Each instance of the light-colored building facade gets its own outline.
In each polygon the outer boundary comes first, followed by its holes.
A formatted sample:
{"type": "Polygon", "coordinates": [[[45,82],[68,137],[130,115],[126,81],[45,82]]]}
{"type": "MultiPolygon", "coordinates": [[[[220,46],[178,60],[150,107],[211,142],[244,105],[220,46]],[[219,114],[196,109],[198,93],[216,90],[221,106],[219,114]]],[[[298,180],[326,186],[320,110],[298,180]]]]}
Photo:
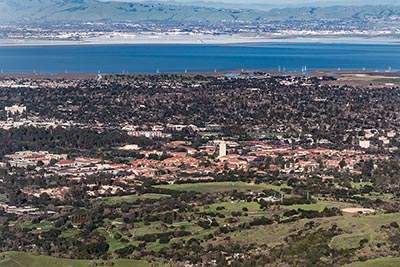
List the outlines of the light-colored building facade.
{"type": "Polygon", "coordinates": [[[227,145],[225,141],[223,139],[219,144],[219,157],[223,157],[227,155],[227,148],[226,150],[227,145]]]}

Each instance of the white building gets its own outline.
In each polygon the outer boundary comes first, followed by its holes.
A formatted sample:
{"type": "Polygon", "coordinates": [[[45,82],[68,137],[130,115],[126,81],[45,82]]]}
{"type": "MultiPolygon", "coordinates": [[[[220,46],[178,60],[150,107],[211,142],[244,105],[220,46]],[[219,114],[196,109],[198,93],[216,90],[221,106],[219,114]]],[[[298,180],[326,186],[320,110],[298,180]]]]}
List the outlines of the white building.
{"type": "Polygon", "coordinates": [[[137,137],[144,136],[142,137],[153,138],[170,138],[171,136],[171,134],[160,132],[162,131],[128,131],[128,135],[137,137]]]}
{"type": "Polygon", "coordinates": [[[126,145],[118,148],[121,150],[140,150],[140,147],[138,145],[134,144],[129,144],[131,145],[126,145]]]}
{"type": "Polygon", "coordinates": [[[371,130],[366,130],[364,131],[365,133],[364,137],[367,139],[369,139],[375,136],[374,132],[371,130]]]}
{"type": "Polygon", "coordinates": [[[387,137],[392,138],[396,136],[396,132],[394,131],[390,131],[387,133],[387,137]]]}
{"type": "Polygon", "coordinates": [[[387,138],[383,136],[382,136],[378,138],[384,145],[386,145],[390,144],[390,140],[387,138]]]}
{"type": "Polygon", "coordinates": [[[25,112],[26,112],[26,106],[12,105],[14,106],[9,107],[5,107],[5,111],[9,114],[13,115],[16,114],[21,114],[25,112]]]}
{"type": "Polygon", "coordinates": [[[363,148],[367,149],[370,148],[370,141],[368,140],[361,140],[359,141],[359,145],[362,149],[363,148]]]}
{"type": "Polygon", "coordinates": [[[227,153],[226,149],[227,145],[225,141],[223,139],[219,144],[219,157],[223,157],[227,155],[227,153]]]}

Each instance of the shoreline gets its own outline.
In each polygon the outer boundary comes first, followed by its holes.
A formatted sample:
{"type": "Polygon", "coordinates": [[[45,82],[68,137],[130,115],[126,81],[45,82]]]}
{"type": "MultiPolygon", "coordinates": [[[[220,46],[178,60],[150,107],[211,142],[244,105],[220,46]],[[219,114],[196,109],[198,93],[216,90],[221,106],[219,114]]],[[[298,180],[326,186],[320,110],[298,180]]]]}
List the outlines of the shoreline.
{"type": "Polygon", "coordinates": [[[381,37],[367,36],[363,37],[357,36],[324,36],[318,37],[314,36],[296,37],[262,37],[256,36],[252,37],[248,36],[214,36],[210,35],[192,36],[181,35],[170,37],[172,36],[159,35],[153,36],[139,35],[134,37],[124,38],[116,38],[104,37],[88,38],[80,40],[50,40],[30,39],[26,40],[16,39],[0,39],[0,48],[35,47],[78,46],[140,46],[144,45],[153,46],[185,45],[208,46],[216,45],[217,46],[235,46],[258,45],[310,44],[338,44],[376,45],[400,45],[400,38],[381,37]]]}
{"type": "MultiPolygon", "coordinates": [[[[292,71],[288,72],[284,72],[275,70],[248,69],[243,71],[243,73],[262,72],[270,75],[277,76],[285,75],[304,76],[314,77],[327,75],[328,76],[355,75],[359,75],[372,77],[376,76],[390,78],[400,78],[400,71],[387,72],[383,71],[357,70],[358,69],[350,70],[340,70],[342,71],[326,69],[311,70],[305,73],[292,71]]],[[[23,73],[0,73],[0,79],[9,78],[22,78],[55,79],[59,78],[76,79],[96,79],[98,75],[97,73],[23,73]]],[[[170,72],[155,74],[157,73],[101,73],[101,75],[111,75],[134,76],[172,75],[193,76],[199,75],[214,76],[224,76],[232,74],[237,74],[241,73],[241,70],[233,69],[233,70],[217,72],[170,72]]]]}

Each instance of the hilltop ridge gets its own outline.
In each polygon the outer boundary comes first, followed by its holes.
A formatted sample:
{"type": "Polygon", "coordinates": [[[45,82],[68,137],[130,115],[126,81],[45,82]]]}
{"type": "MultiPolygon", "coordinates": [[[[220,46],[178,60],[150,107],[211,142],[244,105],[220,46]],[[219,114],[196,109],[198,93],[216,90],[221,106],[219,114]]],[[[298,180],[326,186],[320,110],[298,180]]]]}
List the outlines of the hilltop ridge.
{"type": "Polygon", "coordinates": [[[52,22],[56,21],[71,22],[82,22],[105,21],[119,22],[128,21],[132,22],[149,21],[156,21],[160,22],[173,21],[173,22],[202,21],[218,22],[223,21],[244,21],[253,22],[266,20],[267,21],[307,20],[324,19],[379,19],[383,20],[390,19],[395,19],[400,17],[400,6],[379,5],[353,6],[312,7],[273,9],[266,11],[246,9],[218,8],[151,2],[153,3],[117,2],[108,2],[93,0],[0,0],[0,22],[52,22]]]}

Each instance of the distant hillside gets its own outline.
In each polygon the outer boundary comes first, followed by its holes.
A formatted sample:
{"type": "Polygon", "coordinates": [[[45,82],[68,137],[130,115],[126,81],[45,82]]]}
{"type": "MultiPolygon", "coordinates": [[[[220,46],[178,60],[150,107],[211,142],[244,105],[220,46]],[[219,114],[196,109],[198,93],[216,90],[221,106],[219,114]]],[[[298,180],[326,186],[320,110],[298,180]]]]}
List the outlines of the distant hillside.
{"type": "MultiPolygon", "coordinates": [[[[274,8],[289,8],[312,7],[319,7],[342,6],[355,6],[376,5],[378,1],[374,0],[332,0],[328,1],[314,0],[291,0],[269,1],[264,1],[266,2],[251,0],[248,2],[237,3],[229,2],[229,3],[216,0],[215,1],[209,0],[205,0],[201,1],[197,0],[170,0],[162,2],[175,5],[186,5],[219,8],[244,9],[253,9],[257,10],[268,11],[274,8]]],[[[379,5],[400,5],[400,0],[379,0],[379,5]]],[[[136,1],[130,0],[124,0],[131,3],[136,1]]],[[[105,1],[107,0],[100,0],[105,1]]]]}
{"type": "Polygon", "coordinates": [[[220,21],[225,20],[229,21],[236,20],[253,21],[262,18],[263,12],[250,10],[231,10],[202,7],[171,5],[159,3],[133,3],[111,2],[101,2],[94,0],[0,0],[0,21],[43,21],[41,22],[50,21],[208,21],[220,21]]]}
{"type": "Polygon", "coordinates": [[[361,19],[370,18],[385,19],[397,17],[398,19],[400,16],[400,6],[378,6],[371,5],[367,6],[341,6],[319,7],[311,8],[307,7],[297,8],[273,9],[267,12],[267,18],[270,20],[285,20],[302,19],[306,20],[315,19],[350,19],[348,18],[361,19]]]}
{"type": "Polygon", "coordinates": [[[325,19],[357,18],[361,19],[371,17],[382,19],[386,19],[396,17],[400,17],[400,6],[337,6],[333,7],[299,8],[273,9],[268,11],[264,11],[240,9],[230,9],[207,7],[203,7],[184,5],[174,5],[162,3],[135,3],[113,2],[102,2],[95,0],[0,0],[0,22],[8,22],[31,21],[40,22],[67,21],[131,21],[135,22],[144,21],[231,21],[235,20],[246,21],[268,20],[325,19]]]}

